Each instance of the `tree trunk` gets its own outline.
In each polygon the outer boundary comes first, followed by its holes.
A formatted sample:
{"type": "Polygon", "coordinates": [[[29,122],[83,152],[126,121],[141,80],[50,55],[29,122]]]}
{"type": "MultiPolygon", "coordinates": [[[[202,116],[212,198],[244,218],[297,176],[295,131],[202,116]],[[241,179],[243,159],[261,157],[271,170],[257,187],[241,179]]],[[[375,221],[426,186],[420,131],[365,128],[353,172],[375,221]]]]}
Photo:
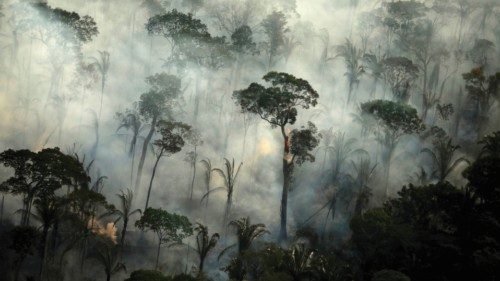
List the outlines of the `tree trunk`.
{"type": "Polygon", "coordinates": [[[43,280],[43,274],[45,262],[46,246],[46,242],[48,234],[49,228],[48,224],[43,226],[42,234],[42,238],[40,246],[40,257],[41,259],[39,273],[39,280],[43,280]]]}
{"type": "Polygon", "coordinates": [[[281,131],[284,138],[283,164],[283,177],[284,177],[282,194],[280,212],[280,227],[279,240],[283,241],[287,239],[287,213],[288,193],[290,188],[291,180],[291,170],[293,163],[289,163],[288,159],[290,150],[289,143],[289,136],[286,134],[284,126],[282,126],[281,131]]]}
{"type": "Polygon", "coordinates": [[[158,116],[154,116],[151,122],[151,127],[144,141],[140,160],[139,162],[137,174],[135,186],[135,190],[137,193],[137,191],[140,187],[142,172],[149,144],[155,131],[156,124],[158,116]]]}
{"type": "Polygon", "coordinates": [[[156,171],[159,161],[161,158],[163,152],[162,150],[156,160],[155,165],[154,165],[151,177],[148,190],[146,202],[144,210],[146,210],[148,207],[148,205],[152,188],[152,186],[156,171]]]}
{"type": "Polygon", "coordinates": [[[106,272],[106,280],[109,281],[111,280],[111,274],[108,272],[106,272]]]}
{"type": "Polygon", "coordinates": [[[158,242],[157,253],[156,257],[155,270],[159,269],[158,268],[159,260],[161,245],[161,238],[159,244],[158,242]]]}
{"type": "Polygon", "coordinates": [[[128,224],[128,218],[126,216],[129,214],[125,214],[123,228],[121,233],[120,242],[120,260],[121,258],[122,260],[124,247],[126,232],[128,224]]]}
{"type": "Polygon", "coordinates": [[[193,196],[194,185],[196,173],[196,169],[197,155],[197,146],[194,146],[194,156],[193,173],[190,188],[190,200],[192,200],[193,196]]]}

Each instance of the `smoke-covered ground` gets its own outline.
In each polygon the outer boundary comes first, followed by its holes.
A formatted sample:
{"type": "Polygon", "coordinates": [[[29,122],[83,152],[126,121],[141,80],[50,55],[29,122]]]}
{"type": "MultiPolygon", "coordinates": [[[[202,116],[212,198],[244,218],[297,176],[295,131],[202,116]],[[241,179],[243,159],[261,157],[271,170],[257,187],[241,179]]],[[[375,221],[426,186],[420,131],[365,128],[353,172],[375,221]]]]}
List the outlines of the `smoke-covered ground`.
{"type": "MultiPolygon", "coordinates": [[[[200,133],[202,144],[196,147],[194,194],[190,201],[193,167],[189,160],[195,147],[187,143],[180,152],[162,158],[157,169],[149,205],[186,215],[192,222],[204,222],[211,231],[226,232],[222,226],[227,193],[223,191],[210,193],[208,205],[200,201],[206,192],[204,159],[209,159],[214,168],[224,168],[224,158],[242,164],[235,186],[229,220],[249,216],[253,222],[264,223],[271,232],[265,239],[276,240],[280,224],[280,204],[283,182],[283,140],[281,131],[255,115],[244,113],[232,97],[233,91],[246,88],[251,82],[264,83],[262,77],[271,70],[289,73],[306,80],[320,94],[316,107],[299,110],[296,124],[286,126],[290,131],[313,122],[324,137],[312,152],[316,159],[294,167],[288,210],[288,230],[290,234],[306,223],[347,240],[357,189],[341,192],[333,219],[330,208],[324,208],[342,188],[342,180],[331,183],[331,174],[336,168],[344,176],[356,177],[356,163],[369,158],[374,172],[369,184],[372,194],[368,206],[379,206],[388,197],[395,196],[403,185],[420,180],[421,167],[432,173],[432,159],[421,153],[421,149],[432,146],[431,140],[417,134],[403,135],[390,159],[390,173],[386,184],[383,147],[371,132],[363,137],[363,127],[358,121],[361,104],[374,99],[393,99],[389,79],[378,75],[366,55],[371,54],[378,62],[389,57],[408,57],[418,68],[418,74],[408,81],[408,103],[422,116],[423,92],[434,92],[440,97],[433,101],[424,120],[428,129],[436,124],[463,147],[456,154],[470,159],[478,153],[474,145],[479,136],[498,129],[498,102],[493,101],[481,133],[477,131],[468,104],[462,74],[482,65],[486,74],[496,73],[500,51],[499,7],[497,1],[425,1],[425,15],[399,13],[399,28],[383,22],[390,17],[384,1],[358,0],[270,1],[256,0],[164,1],[144,0],[50,0],[48,6],[93,17],[99,33],[85,42],[74,39],[73,31],[43,13],[29,1],[2,0],[0,23],[0,150],[25,148],[35,151],[56,146],[66,153],[75,153],[88,164],[93,161],[90,171],[93,180],[105,175],[100,191],[111,203],[118,204],[117,192],[128,187],[135,191],[134,208],[143,208],[155,159],[152,147],[148,147],[140,186],[135,186],[138,164],[144,140],[150,128],[143,121],[133,158],[129,153],[133,132],[121,126],[117,114],[131,108],[149,88],[145,77],[162,72],[173,74],[181,79],[182,97],[173,109],[173,119],[189,124],[200,133]],[[224,36],[228,45],[232,44],[231,35],[242,25],[250,26],[256,49],[243,55],[229,50],[230,57],[219,59],[217,66],[190,61],[182,68],[168,65],[173,42],[161,36],[148,34],[146,27],[149,18],[173,10],[192,14],[207,26],[212,37],[224,36]],[[421,45],[407,46],[397,40],[402,28],[423,19],[432,24],[432,32],[421,45]],[[274,12],[281,12],[286,21],[273,58],[269,59],[269,45],[273,42],[262,22],[274,12]],[[451,103],[454,110],[447,120],[442,118],[438,108],[451,103]],[[429,49],[424,58],[428,78],[423,78],[420,61],[424,47],[429,49]],[[338,167],[338,147],[344,145],[345,161],[338,167]],[[109,69],[100,73],[103,66],[104,51],[109,54],[109,69]],[[336,142],[341,133],[346,133],[343,143],[336,142]],[[352,92],[352,100],[347,102],[348,92],[352,92]]],[[[163,251],[162,265],[168,272],[180,272],[197,262],[184,263],[190,258],[182,248],[163,251]]],[[[15,212],[21,205],[21,197],[5,195],[4,215],[18,221],[15,212]]],[[[128,259],[129,271],[152,264],[152,250],[140,256],[150,260],[128,259]]],[[[464,185],[462,162],[446,178],[458,186],[464,185]]],[[[135,227],[130,239],[131,243],[147,243],[135,227]]],[[[213,172],[210,189],[223,186],[223,179],[213,172]]],[[[220,274],[215,260],[208,265],[214,278],[220,274]]],[[[10,174],[6,168],[2,173],[2,180],[10,174]]],[[[229,242],[223,237],[220,249],[229,242]]]]}

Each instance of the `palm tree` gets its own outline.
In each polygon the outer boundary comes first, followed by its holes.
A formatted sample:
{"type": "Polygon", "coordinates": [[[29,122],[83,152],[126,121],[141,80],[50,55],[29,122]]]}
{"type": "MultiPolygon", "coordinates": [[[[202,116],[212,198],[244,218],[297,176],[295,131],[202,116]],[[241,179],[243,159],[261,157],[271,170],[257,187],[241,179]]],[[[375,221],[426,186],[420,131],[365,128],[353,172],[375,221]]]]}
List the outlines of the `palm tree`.
{"type": "Polygon", "coordinates": [[[103,100],[103,96],[106,83],[107,79],[107,76],[110,65],[110,56],[109,52],[105,51],[98,51],[99,53],[99,60],[95,58],[93,58],[95,62],[95,66],[96,66],[101,76],[101,90],[100,105],[98,117],[99,121],[100,121],[102,110],[103,100]]]}
{"type": "Polygon", "coordinates": [[[139,113],[136,111],[128,111],[124,113],[117,113],[116,116],[119,120],[120,124],[117,129],[117,133],[121,128],[132,131],[132,138],[130,142],[129,149],[128,153],[131,158],[131,164],[130,179],[132,184],[133,176],[133,170],[135,158],[135,151],[138,139],[141,131],[143,127],[141,122],[139,113]]]}
{"type": "Polygon", "coordinates": [[[204,179],[206,191],[205,195],[201,200],[202,203],[203,201],[204,199],[205,201],[205,208],[208,208],[209,198],[210,187],[210,183],[212,178],[212,169],[213,171],[212,165],[210,159],[207,158],[200,161],[203,165],[205,169],[204,174],[204,179]]]}
{"type": "Polygon", "coordinates": [[[345,132],[339,132],[334,133],[331,137],[332,137],[332,146],[330,150],[333,160],[333,167],[332,180],[336,181],[346,160],[353,154],[357,153],[368,154],[364,149],[355,149],[353,147],[357,140],[354,138],[346,138],[345,132]]]}
{"type": "Polygon", "coordinates": [[[382,62],[384,59],[384,55],[380,58],[373,54],[363,54],[363,67],[368,69],[369,71],[369,75],[371,76],[373,80],[373,84],[370,91],[370,97],[374,98],[373,97],[376,91],[378,82],[382,79],[383,67],[382,62]]]}
{"type": "Polygon", "coordinates": [[[352,98],[352,93],[354,88],[358,85],[360,81],[360,77],[364,72],[363,66],[359,64],[362,57],[361,51],[357,49],[349,39],[346,39],[346,42],[342,45],[337,46],[337,50],[338,56],[343,57],[347,70],[347,71],[344,75],[347,77],[349,89],[347,100],[347,105],[349,104],[352,98]]]}
{"type": "Polygon", "coordinates": [[[120,194],[116,194],[120,200],[120,206],[121,208],[114,211],[113,214],[118,216],[114,223],[116,224],[118,221],[123,220],[123,227],[121,232],[120,243],[120,256],[123,256],[123,251],[128,223],[131,216],[135,214],[142,214],[142,211],[139,209],[132,210],[133,196],[133,192],[129,189],[127,189],[126,192],[123,190],[121,190],[120,194]]]}
{"type": "Polygon", "coordinates": [[[228,225],[234,227],[236,230],[237,239],[237,243],[231,245],[225,248],[219,255],[219,259],[229,250],[237,246],[237,250],[239,257],[246,251],[250,248],[254,240],[260,237],[269,232],[264,224],[251,224],[250,218],[246,217],[231,221],[228,225]]]}
{"type": "Polygon", "coordinates": [[[483,138],[483,139],[478,143],[482,145],[482,149],[480,153],[479,157],[482,157],[488,155],[496,157],[500,157],[500,131],[496,131],[484,137],[483,138]]]}
{"type": "Polygon", "coordinates": [[[370,198],[372,194],[371,189],[368,185],[372,178],[375,173],[375,170],[378,164],[376,163],[372,165],[370,158],[366,157],[361,157],[356,164],[353,160],[352,165],[356,173],[354,178],[356,183],[359,188],[355,204],[354,213],[356,215],[360,215],[367,206],[370,198]]]}
{"type": "Polygon", "coordinates": [[[452,144],[451,138],[447,137],[445,138],[436,139],[433,143],[433,149],[426,148],[422,149],[421,153],[426,153],[431,157],[434,164],[435,170],[433,171],[433,175],[438,178],[439,182],[443,182],[450,173],[457,168],[457,166],[464,162],[469,164],[469,162],[466,158],[462,157],[455,159],[454,158],[455,151],[461,147],[452,144]]]}
{"type": "Polygon", "coordinates": [[[117,273],[122,270],[126,271],[125,265],[119,261],[118,246],[109,241],[102,241],[97,243],[93,249],[93,251],[86,257],[96,261],[102,265],[104,269],[106,276],[106,281],[111,281],[111,276],[117,273]]]}
{"type": "Polygon", "coordinates": [[[236,169],[234,158],[231,163],[226,157],[224,160],[225,170],[220,169],[215,167],[212,171],[217,172],[223,180],[224,186],[218,187],[208,191],[203,197],[202,199],[209,196],[210,193],[221,190],[227,190],[227,197],[223,220],[223,225],[225,226],[227,221],[229,217],[232,204],[232,199],[236,181],[241,167],[243,163],[240,163],[236,169]]]}
{"type": "Polygon", "coordinates": [[[201,275],[203,271],[204,265],[205,260],[208,254],[216,245],[220,237],[219,233],[214,233],[209,239],[208,228],[201,223],[197,223],[197,227],[195,229],[197,232],[196,240],[197,246],[196,250],[199,256],[200,261],[199,264],[199,270],[198,275],[201,275]]]}
{"type": "Polygon", "coordinates": [[[312,262],[314,258],[314,251],[307,247],[302,243],[293,245],[290,250],[287,251],[284,257],[284,262],[283,264],[285,269],[292,277],[294,281],[299,281],[303,280],[312,274],[312,262]]]}

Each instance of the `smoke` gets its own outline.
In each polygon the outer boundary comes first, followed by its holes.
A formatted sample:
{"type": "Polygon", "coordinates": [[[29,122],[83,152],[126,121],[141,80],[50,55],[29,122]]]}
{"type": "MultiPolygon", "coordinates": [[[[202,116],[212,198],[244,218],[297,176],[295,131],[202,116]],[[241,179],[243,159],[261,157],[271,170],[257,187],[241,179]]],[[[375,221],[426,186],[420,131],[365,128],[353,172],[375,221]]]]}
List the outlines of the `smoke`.
{"type": "MultiPolygon", "coordinates": [[[[81,54],[52,35],[49,31],[57,27],[24,1],[7,0],[2,2],[0,76],[0,150],[10,148],[39,150],[44,147],[60,146],[63,151],[73,151],[90,159],[97,138],[99,144],[91,177],[96,178],[104,174],[107,178],[102,191],[113,204],[120,189],[134,188],[130,179],[131,159],[128,155],[131,133],[124,130],[117,131],[118,125],[115,114],[131,107],[148,88],[144,78],[157,72],[168,71],[163,61],[169,56],[170,45],[166,39],[148,35],[145,26],[148,18],[161,11],[151,11],[138,0],[92,1],[50,0],[48,5],[94,18],[100,33],[90,42],[83,44],[81,54]],[[78,71],[78,61],[90,66],[99,56],[98,50],[110,52],[110,66],[104,91],[102,115],[98,117],[101,95],[101,76],[95,73],[87,74],[78,71]]],[[[176,8],[183,12],[191,11],[208,26],[212,34],[230,39],[231,24],[247,24],[252,28],[255,42],[266,40],[260,21],[273,10],[283,10],[287,16],[287,37],[292,40],[287,53],[273,68],[307,80],[320,93],[319,105],[312,109],[299,111],[297,123],[290,128],[298,128],[312,120],[320,130],[332,128],[357,139],[353,147],[365,149],[373,163],[379,163],[370,185],[373,191],[372,205],[380,204],[384,197],[383,169],[380,157],[382,149],[374,139],[360,137],[361,127],[351,115],[358,113],[357,106],[346,107],[348,87],[345,63],[337,54],[335,46],[343,44],[347,38],[361,49],[363,34],[368,34],[368,52],[379,55],[386,44],[383,30],[366,30],[370,26],[367,14],[381,7],[380,1],[329,1],[325,0],[303,1],[272,1],[255,0],[239,1],[206,1],[205,7],[195,10],[182,6],[182,1],[173,1],[166,10],[176,8]]],[[[198,160],[209,158],[214,167],[223,167],[223,157],[243,163],[235,188],[231,218],[250,216],[252,221],[266,224],[271,232],[270,239],[278,234],[282,178],[282,134],[260,118],[244,116],[231,98],[233,90],[241,89],[252,82],[263,82],[265,55],[261,53],[244,60],[239,81],[232,84],[233,69],[230,64],[217,70],[190,66],[182,73],[183,105],[175,119],[190,124],[201,133],[204,144],[197,148],[198,160]],[[193,113],[198,105],[199,114],[196,118],[193,113]]],[[[211,232],[225,233],[222,223],[226,194],[222,191],[210,194],[208,208],[200,201],[205,192],[202,166],[198,162],[193,202],[188,199],[192,172],[190,164],[182,160],[193,147],[187,146],[180,152],[160,160],[150,205],[185,214],[194,222],[198,221],[208,225],[211,232]]],[[[332,195],[323,192],[332,160],[318,152],[316,162],[295,167],[293,189],[290,198],[289,226],[291,232],[327,202],[332,195]]],[[[417,136],[403,137],[398,145],[391,166],[389,195],[394,195],[418,170],[418,166],[430,163],[419,155],[424,142],[417,136]]],[[[354,90],[356,104],[375,98],[390,97],[390,92],[381,81],[372,96],[373,80],[365,73],[354,90]]],[[[457,92],[462,84],[460,74],[471,69],[472,64],[465,62],[454,71],[451,62],[446,65],[451,76],[443,94],[443,102],[457,103],[457,92]]],[[[431,12],[440,26],[437,39],[451,50],[456,40],[458,17],[452,16],[447,20],[431,12]]],[[[142,185],[134,194],[135,208],[142,207],[146,199],[147,187],[154,160],[153,153],[148,153],[145,164],[142,185]]],[[[464,50],[472,48],[481,8],[477,8],[463,28],[464,50]]],[[[481,36],[500,45],[500,36],[491,32],[498,19],[488,16],[486,22],[488,26],[481,36]]],[[[8,196],[5,211],[11,213],[19,207],[19,199],[8,196]]],[[[351,155],[340,172],[353,175],[351,160],[357,159],[351,155]]],[[[332,223],[347,230],[343,211],[332,223]]],[[[416,85],[410,104],[418,109],[420,103],[416,85]]],[[[221,187],[222,179],[214,173],[211,188],[221,187]]],[[[312,221],[319,228],[323,223],[326,211],[312,221]]],[[[184,255],[183,250],[163,251],[174,262],[172,253],[184,255]]],[[[449,178],[458,183],[462,182],[457,171],[449,178]]],[[[143,128],[137,147],[142,147],[142,140],[148,128],[143,128]]],[[[106,226],[101,231],[113,234],[116,230],[106,226]]],[[[135,158],[136,164],[141,153],[137,148],[135,158]]],[[[493,67],[499,58],[492,54],[493,67]]],[[[340,208],[353,208],[339,203],[340,208]]],[[[429,8],[433,1],[426,1],[429,8]]],[[[465,134],[464,139],[474,138],[465,134]]]]}

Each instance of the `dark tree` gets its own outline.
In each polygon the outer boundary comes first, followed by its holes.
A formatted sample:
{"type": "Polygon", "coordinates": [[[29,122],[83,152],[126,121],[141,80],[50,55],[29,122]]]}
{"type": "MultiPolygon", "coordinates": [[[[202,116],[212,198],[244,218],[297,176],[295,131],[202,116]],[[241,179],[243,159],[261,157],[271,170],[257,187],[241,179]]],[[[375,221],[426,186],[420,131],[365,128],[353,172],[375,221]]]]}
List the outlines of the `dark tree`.
{"type": "Polygon", "coordinates": [[[193,231],[192,226],[187,217],[173,213],[170,213],[161,209],[147,208],[144,212],[141,218],[135,224],[138,228],[144,231],[149,230],[153,231],[158,236],[158,243],[155,268],[157,270],[159,260],[161,245],[168,245],[181,244],[183,239],[192,235],[193,231]]]}
{"type": "Polygon", "coordinates": [[[284,12],[275,11],[270,14],[263,20],[261,24],[264,29],[264,32],[267,38],[266,42],[264,44],[264,50],[266,54],[267,58],[267,63],[266,67],[268,71],[275,66],[279,56],[283,55],[283,49],[285,44],[286,38],[286,34],[290,30],[286,27],[287,21],[284,12]]]}
{"type": "Polygon", "coordinates": [[[376,138],[376,140],[384,146],[385,150],[382,156],[382,161],[386,170],[385,181],[386,179],[386,197],[388,194],[388,182],[390,171],[390,166],[393,153],[401,137],[405,135],[421,133],[425,127],[418,115],[416,110],[410,106],[405,104],[384,100],[375,100],[361,104],[361,108],[362,114],[374,120],[379,129],[374,131],[376,138]]]}
{"type": "Polygon", "coordinates": [[[383,70],[382,75],[386,83],[390,86],[394,101],[406,103],[409,101],[411,93],[410,94],[410,89],[413,82],[417,77],[418,71],[418,67],[413,64],[412,61],[404,57],[392,57],[385,59],[381,62],[383,70]]]}
{"type": "Polygon", "coordinates": [[[155,140],[153,144],[155,148],[156,160],[153,169],[149,185],[146,202],[144,210],[148,209],[148,205],[150,196],[157,167],[160,160],[163,156],[168,156],[176,153],[182,150],[186,140],[190,138],[191,131],[191,127],[188,125],[180,122],[160,121],[157,124],[157,131],[162,138],[155,140]]]}
{"type": "Polygon", "coordinates": [[[159,121],[165,119],[167,120],[172,119],[172,112],[176,105],[181,93],[181,80],[175,76],[164,73],[160,73],[148,77],[146,80],[150,87],[149,91],[141,95],[140,100],[137,105],[138,110],[140,115],[150,128],[144,140],[136,178],[135,188],[137,191],[140,187],[143,167],[149,146],[159,121]]]}
{"type": "Polygon", "coordinates": [[[52,192],[65,186],[72,188],[88,187],[90,180],[82,164],[78,160],[71,156],[64,154],[57,148],[46,148],[37,153],[27,150],[14,150],[10,149],[5,151],[0,154],[0,162],[5,166],[14,169],[14,175],[0,184],[0,188],[4,191],[17,195],[23,195],[23,209],[21,223],[23,225],[28,225],[30,217],[33,201],[39,196],[52,192]]]}
{"type": "Polygon", "coordinates": [[[257,115],[262,119],[268,122],[273,127],[279,127],[283,138],[283,174],[284,178],[282,195],[280,216],[281,225],[279,237],[282,239],[287,239],[287,232],[286,228],[287,214],[288,193],[290,189],[292,178],[292,174],[294,163],[301,164],[306,161],[314,161],[314,156],[309,152],[318,145],[317,130],[313,124],[309,123],[308,127],[301,130],[295,130],[288,134],[285,126],[294,124],[296,120],[299,108],[306,109],[316,106],[319,95],[310,85],[307,81],[286,73],[270,72],[262,78],[272,86],[266,87],[257,83],[250,84],[248,88],[234,92],[233,97],[241,108],[243,113],[249,112],[257,115]]]}
{"type": "Polygon", "coordinates": [[[475,122],[477,133],[477,140],[479,140],[483,137],[485,129],[489,122],[491,109],[496,100],[497,102],[500,88],[500,71],[494,74],[489,76],[486,75],[483,68],[474,68],[468,73],[463,73],[463,78],[465,81],[465,87],[469,98],[472,103],[471,106],[475,116],[475,122]]]}
{"type": "Polygon", "coordinates": [[[214,233],[209,238],[208,228],[202,224],[198,223],[194,230],[197,232],[196,237],[196,243],[197,247],[196,250],[198,254],[200,261],[199,260],[198,275],[201,276],[204,268],[204,263],[210,251],[214,249],[218,242],[220,237],[219,233],[214,233]]]}

